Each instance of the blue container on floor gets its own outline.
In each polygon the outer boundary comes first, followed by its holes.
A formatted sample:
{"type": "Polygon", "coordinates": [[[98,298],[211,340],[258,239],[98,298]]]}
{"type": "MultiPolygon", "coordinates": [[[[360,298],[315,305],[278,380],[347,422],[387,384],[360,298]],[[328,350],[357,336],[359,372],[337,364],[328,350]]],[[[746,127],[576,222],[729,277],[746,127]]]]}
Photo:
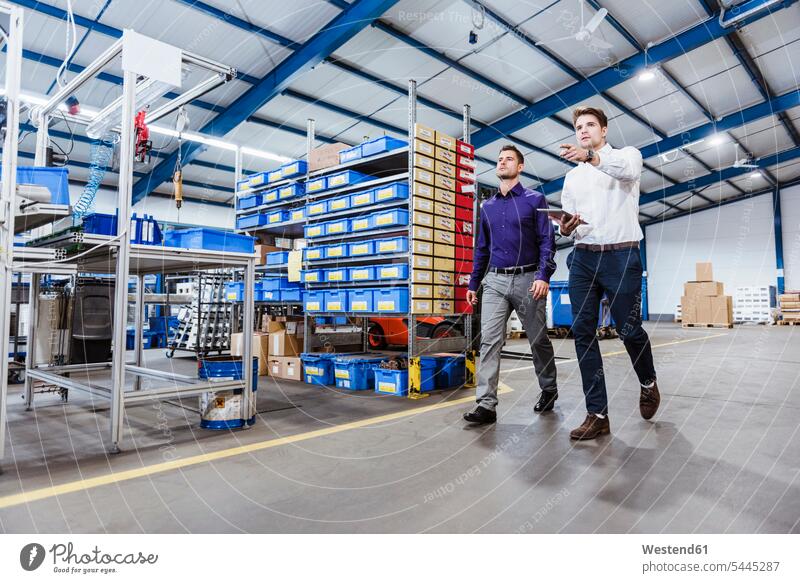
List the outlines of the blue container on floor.
{"type": "Polygon", "coordinates": [[[309,384],[328,386],[334,383],[334,365],[333,361],[338,355],[334,353],[302,353],[301,358],[303,365],[303,371],[305,382],[309,384]]]}
{"type": "Polygon", "coordinates": [[[374,373],[376,366],[386,358],[380,357],[365,355],[356,355],[338,356],[334,361],[334,378],[337,387],[352,390],[369,390],[374,389],[374,373]]]}
{"type": "MultiPolygon", "coordinates": [[[[465,356],[462,354],[438,354],[430,356],[435,360],[436,367],[434,377],[435,383],[435,389],[441,389],[459,387],[464,384],[466,379],[465,356]]],[[[423,357],[423,362],[429,357],[423,357]]]]}
{"type": "Polygon", "coordinates": [[[376,393],[389,394],[400,396],[406,396],[408,393],[408,370],[398,370],[382,369],[376,366],[374,370],[374,385],[376,393]]]}
{"type": "MultiPolygon", "coordinates": [[[[206,429],[221,430],[238,428],[255,423],[255,414],[249,419],[242,419],[241,412],[243,389],[223,389],[218,392],[210,392],[201,396],[201,427],[206,429]]],[[[227,379],[242,380],[244,376],[242,357],[226,355],[202,358],[198,358],[198,377],[202,379],[227,379]]],[[[253,383],[252,392],[257,392],[258,368],[258,357],[253,357],[253,383]]]]}
{"type": "Polygon", "coordinates": [[[207,228],[191,228],[171,231],[164,236],[164,246],[225,252],[232,253],[254,253],[255,238],[245,235],[235,234],[224,231],[207,228]]]}

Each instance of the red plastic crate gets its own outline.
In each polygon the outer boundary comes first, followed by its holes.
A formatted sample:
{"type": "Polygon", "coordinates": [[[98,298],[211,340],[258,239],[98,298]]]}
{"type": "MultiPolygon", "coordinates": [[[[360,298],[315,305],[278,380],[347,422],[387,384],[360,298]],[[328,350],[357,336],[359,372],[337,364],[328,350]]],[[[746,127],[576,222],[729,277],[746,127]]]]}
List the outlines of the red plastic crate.
{"type": "Polygon", "coordinates": [[[461,168],[456,168],[456,177],[457,181],[464,182],[471,184],[475,183],[476,178],[475,173],[469,170],[461,168]]]}
{"type": "Polygon", "coordinates": [[[456,164],[458,168],[462,168],[474,172],[476,169],[477,165],[474,159],[471,157],[463,155],[458,155],[456,159],[456,164]]]}
{"type": "Polygon", "coordinates": [[[455,261],[455,272],[457,275],[467,274],[471,274],[473,270],[473,261],[469,261],[463,260],[465,261],[455,261]]]}
{"type": "Polygon", "coordinates": [[[474,199],[472,194],[459,194],[457,193],[455,197],[455,204],[460,207],[467,208],[471,210],[473,206],[474,199]]]}
{"type": "Polygon", "coordinates": [[[473,306],[464,300],[455,300],[454,304],[455,312],[459,314],[473,314],[473,306]]]}
{"type": "Polygon", "coordinates": [[[455,180],[455,191],[458,193],[474,193],[476,190],[476,185],[474,184],[458,180],[455,180]]]}
{"type": "Polygon", "coordinates": [[[455,245],[461,247],[466,247],[472,249],[474,246],[474,239],[471,235],[467,235],[456,233],[455,238],[455,245]]]}
{"type": "Polygon", "coordinates": [[[475,158],[474,157],[474,153],[475,149],[473,145],[464,142],[460,140],[456,140],[456,151],[459,155],[463,155],[475,158]]]}
{"type": "Polygon", "coordinates": [[[456,233],[473,234],[473,224],[471,220],[456,220],[456,233]]]}
{"type": "Polygon", "coordinates": [[[455,260],[457,264],[460,261],[467,261],[472,262],[474,255],[472,247],[461,247],[455,246],[455,260]]]}
{"type": "Polygon", "coordinates": [[[470,207],[469,209],[461,207],[456,206],[455,213],[455,219],[458,221],[466,221],[472,223],[473,217],[472,209],[470,207]]]}
{"type": "Polygon", "coordinates": [[[454,300],[461,300],[466,301],[466,297],[468,289],[468,286],[456,286],[454,289],[454,300]]]}

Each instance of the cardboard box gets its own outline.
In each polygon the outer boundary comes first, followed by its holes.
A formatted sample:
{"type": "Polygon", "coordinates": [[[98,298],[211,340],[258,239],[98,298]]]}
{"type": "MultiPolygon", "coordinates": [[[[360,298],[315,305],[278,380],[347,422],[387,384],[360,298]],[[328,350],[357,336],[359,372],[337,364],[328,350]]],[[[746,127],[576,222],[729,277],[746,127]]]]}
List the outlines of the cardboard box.
{"type": "Polygon", "coordinates": [[[455,267],[455,263],[453,259],[438,257],[433,257],[433,269],[437,271],[454,272],[455,267]]]}
{"type": "Polygon", "coordinates": [[[437,131],[435,135],[436,145],[439,147],[455,151],[456,145],[456,138],[442,132],[437,131]]]}
{"type": "Polygon", "coordinates": [[[412,268],[419,269],[430,270],[434,269],[434,258],[430,256],[420,255],[414,255],[413,257],[412,268]]]}
{"type": "Polygon", "coordinates": [[[416,123],[414,127],[414,137],[432,143],[436,143],[436,132],[431,128],[422,124],[416,123]]]}
{"type": "Polygon", "coordinates": [[[684,285],[684,296],[719,296],[724,295],[724,285],[722,282],[704,281],[697,281],[695,282],[686,282],[684,285]]]}
{"type": "Polygon", "coordinates": [[[326,168],[339,165],[339,152],[350,147],[349,145],[341,143],[333,143],[313,149],[309,154],[308,167],[308,171],[312,172],[326,168]]]}
{"type": "Polygon", "coordinates": [[[412,283],[431,284],[433,283],[433,271],[417,269],[412,269],[411,275],[411,279],[412,283]]]}
{"type": "Polygon", "coordinates": [[[432,171],[414,168],[414,176],[413,178],[415,182],[418,182],[432,186],[434,185],[434,174],[432,171]]]}
{"type": "Polygon", "coordinates": [[[786,293],[784,294],[780,294],[778,299],[781,303],[788,302],[800,302],[800,293],[786,293]]]}
{"type": "Polygon", "coordinates": [[[284,329],[284,322],[278,321],[268,314],[264,314],[262,318],[261,327],[261,331],[267,334],[284,329]]]}
{"type": "Polygon", "coordinates": [[[434,188],[434,197],[435,201],[451,205],[455,204],[456,193],[454,191],[438,188],[434,188]]]}
{"type": "Polygon", "coordinates": [[[433,302],[433,313],[438,314],[455,314],[454,301],[447,299],[435,299],[433,302]]]}
{"type": "Polygon", "coordinates": [[[436,149],[437,149],[434,144],[420,139],[415,137],[414,142],[414,150],[424,155],[432,158],[435,157],[436,149]]]}
{"type": "Polygon", "coordinates": [[[434,207],[434,214],[436,215],[443,216],[455,219],[455,207],[451,205],[443,204],[445,203],[435,202],[434,207]]]}
{"type": "Polygon", "coordinates": [[[452,231],[448,231],[435,229],[434,232],[433,239],[434,243],[442,243],[450,245],[455,245],[455,235],[452,231]]]}
{"type": "Polygon", "coordinates": [[[433,252],[434,256],[438,257],[442,257],[451,259],[455,259],[455,246],[439,243],[434,244],[433,252]]]}
{"type": "Polygon", "coordinates": [[[414,196],[412,202],[412,206],[413,210],[418,211],[429,213],[434,213],[434,202],[432,199],[424,198],[418,196],[414,196]]]}
{"type": "Polygon", "coordinates": [[[411,292],[412,298],[416,299],[418,298],[429,299],[433,297],[433,286],[431,285],[415,283],[411,285],[411,292]]]}
{"type": "Polygon", "coordinates": [[[418,153],[415,153],[414,158],[414,167],[419,168],[433,172],[435,168],[435,164],[434,159],[418,153]]]}
{"type": "Polygon", "coordinates": [[[272,245],[256,244],[255,247],[255,252],[257,256],[256,265],[266,265],[266,255],[271,252],[279,252],[284,250],[280,248],[272,245]]]}
{"type": "Polygon", "coordinates": [[[303,345],[301,337],[289,334],[287,330],[280,330],[269,335],[269,357],[282,356],[298,356],[302,351],[303,345]]]}
{"type": "Polygon", "coordinates": [[[443,162],[453,165],[455,165],[457,158],[457,154],[453,151],[437,146],[435,149],[435,158],[443,162]]]}
{"type": "Polygon", "coordinates": [[[302,381],[302,360],[298,357],[281,357],[280,359],[282,366],[282,378],[289,380],[302,381]]]}
{"type": "Polygon", "coordinates": [[[719,295],[721,296],[711,297],[709,299],[709,320],[704,323],[719,324],[731,324],[733,321],[733,311],[732,296],[719,295]]]}
{"type": "Polygon", "coordinates": [[[431,214],[415,210],[412,214],[412,224],[430,228],[434,228],[434,216],[431,214]]]}
{"type": "Polygon", "coordinates": [[[414,182],[413,189],[413,193],[414,197],[423,197],[429,199],[434,199],[434,186],[420,182],[414,182]]]}
{"type": "Polygon", "coordinates": [[[429,314],[433,313],[433,301],[429,299],[411,299],[411,313],[416,314],[429,314]]]}
{"type": "Polygon", "coordinates": [[[435,216],[434,219],[434,227],[440,230],[452,232],[455,232],[455,219],[449,217],[435,216]]]}
{"type": "Polygon", "coordinates": [[[426,227],[420,226],[412,226],[412,235],[413,239],[417,240],[428,241],[433,241],[434,233],[434,229],[426,227]]]}
{"type": "Polygon", "coordinates": [[[447,271],[434,271],[433,282],[438,285],[446,285],[450,286],[454,285],[455,281],[455,277],[454,273],[447,271]]]}
{"type": "Polygon", "coordinates": [[[433,294],[435,298],[444,299],[454,299],[454,287],[451,285],[434,285],[433,294]]]}
{"type": "Polygon", "coordinates": [[[432,242],[414,239],[412,239],[411,245],[414,254],[433,255],[434,251],[433,243],[432,242]]]}
{"type": "MultiPolygon", "coordinates": [[[[252,355],[258,358],[258,372],[259,376],[267,375],[269,370],[269,355],[268,351],[269,345],[269,335],[261,332],[253,332],[252,343],[252,355]]],[[[231,335],[231,355],[236,356],[242,356],[243,333],[235,333],[231,335]]]]}
{"type": "Polygon", "coordinates": [[[436,174],[432,183],[435,187],[447,190],[454,190],[456,183],[455,179],[449,177],[436,174]]]}
{"type": "Polygon", "coordinates": [[[709,282],[713,281],[713,274],[712,263],[708,262],[697,262],[696,265],[696,276],[695,281],[702,282],[709,282]]]}
{"type": "Polygon", "coordinates": [[[456,167],[446,162],[439,160],[435,160],[435,171],[436,173],[450,178],[454,178],[456,174],[456,167]]]}
{"type": "Polygon", "coordinates": [[[269,376],[277,378],[282,378],[282,364],[280,360],[276,357],[269,360],[269,376]]]}

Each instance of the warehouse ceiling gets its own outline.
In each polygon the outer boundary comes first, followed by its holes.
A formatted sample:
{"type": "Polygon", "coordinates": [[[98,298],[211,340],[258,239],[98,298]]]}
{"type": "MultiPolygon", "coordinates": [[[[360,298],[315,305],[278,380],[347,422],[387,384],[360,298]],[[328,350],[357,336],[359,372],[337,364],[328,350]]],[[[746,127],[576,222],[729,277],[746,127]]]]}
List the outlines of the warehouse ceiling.
{"type": "MultiPolygon", "coordinates": [[[[306,119],[315,119],[317,144],[338,141],[355,144],[367,137],[405,134],[407,122],[407,81],[415,78],[420,98],[419,121],[460,137],[462,105],[469,103],[479,142],[479,178],[485,185],[497,184],[491,163],[502,143],[516,142],[526,154],[526,184],[541,187],[556,204],[560,196],[560,180],[571,167],[557,159],[558,144],[572,140],[571,109],[580,102],[600,106],[608,112],[610,142],[615,146],[649,147],[642,182],[642,221],[657,220],[742,197],[799,179],[800,101],[776,111],[770,106],[776,98],[798,93],[800,62],[800,4],[791,0],[775,3],[771,13],[761,12],[748,23],[713,40],[710,35],[690,50],[674,50],[654,68],[655,78],[645,82],[635,74],[621,75],[602,93],[575,99],[575,87],[647,51],[659,62],[659,48],[673,38],[712,28],[721,8],[716,0],[543,0],[538,2],[514,0],[400,0],[381,16],[311,68],[294,75],[286,86],[224,136],[226,140],[293,158],[304,157],[306,119]],[[694,129],[715,128],[720,119],[734,120],[706,139],[662,151],[656,145],[694,129]],[[533,111],[553,95],[562,103],[546,115],[532,115],[507,135],[491,134],[493,125],[519,120],[520,112],[533,111]],[[576,33],[583,8],[587,22],[601,7],[609,11],[589,41],[553,40],[576,33]],[[764,171],[733,167],[744,158],[757,163],[764,171]],[[694,188],[686,182],[715,176],[713,183],[694,188]],[[469,44],[470,30],[477,33],[476,43],[469,44]]],[[[238,78],[208,94],[188,109],[194,131],[237,106],[240,98],[316,36],[328,33],[330,23],[350,5],[343,0],[206,0],[72,0],[80,47],[71,61],[69,78],[99,55],[127,28],[238,68],[238,78]]],[[[23,87],[24,93],[53,94],[55,73],[65,56],[65,0],[16,1],[25,8],[23,87]]],[[[186,196],[223,202],[232,200],[234,153],[210,147],[185,168],[186,196]]],[[[91,148],[82,127],[70,127],[63,121],[53,128],[54,140],[70,154],[70,176],[85,181],[91,148]]],[[[99,109],[121,94],[121,70],[112,66],[77,95],[82,104],[99,109]]],[[[146,178],[155,165],[177,149],[175,138],[152,136],[158,155],[150,166],[137,168],[137,177],[146,178]]],[[[244,156],[246,171],[262,171],[278,165],[260,158],[244,156]]],[[[24,131],[20,151],[33,153],[34,135],[24,131]]],[[[741,8],[771,3],[767,0],[749,0],[741,8]]],[[[166,183],[155,190],[170,192],[166,183]]]]}

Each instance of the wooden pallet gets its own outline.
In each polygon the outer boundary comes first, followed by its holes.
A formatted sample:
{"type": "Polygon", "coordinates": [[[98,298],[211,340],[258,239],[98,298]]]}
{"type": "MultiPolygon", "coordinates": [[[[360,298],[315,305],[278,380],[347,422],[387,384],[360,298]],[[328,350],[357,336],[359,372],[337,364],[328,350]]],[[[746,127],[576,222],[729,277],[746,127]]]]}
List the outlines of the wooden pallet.
{"type": "Polygon", "coordinates": [[[685,323],[681,325],[684,328],[733,328],[733,324],[727,324],[705,323],[685,323]]]}
{"type": "Polygon", "coordinates": [[[800,319],[796,320],[778,320],[777,323],[779,325],[789,325],[796,326],[794,325],[800,326],[800,319]]]}

